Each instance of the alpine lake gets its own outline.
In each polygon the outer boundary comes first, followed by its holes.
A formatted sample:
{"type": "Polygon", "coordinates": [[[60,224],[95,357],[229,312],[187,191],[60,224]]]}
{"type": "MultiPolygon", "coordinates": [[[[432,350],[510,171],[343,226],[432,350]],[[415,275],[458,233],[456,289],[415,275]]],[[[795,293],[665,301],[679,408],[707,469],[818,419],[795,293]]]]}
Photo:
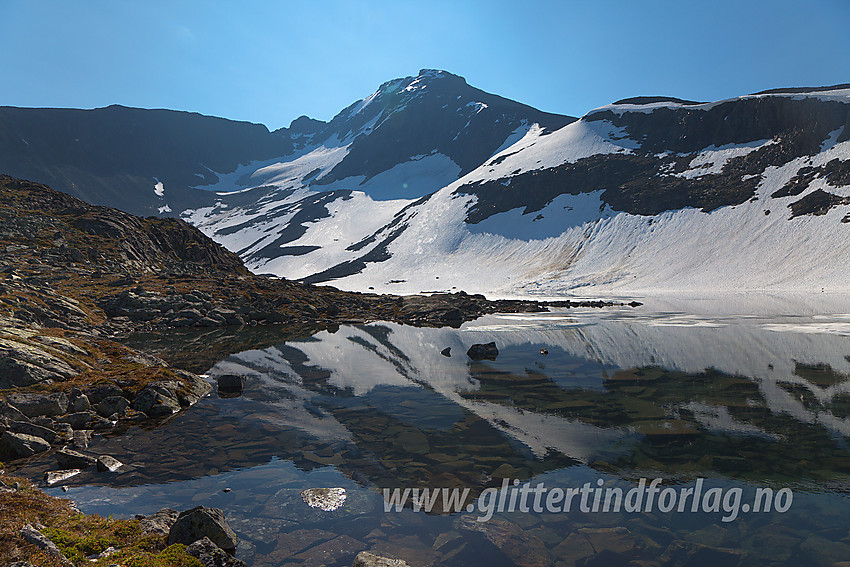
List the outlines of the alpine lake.
{"type": "MultiPolygon", "coordinates": [[[[235,555],[250,565],[350,565],[359,550],[404,559],[410,566],[735,565],[850,565],[850,299],[819,294],[812,297],[637,298],[644,306],[561,310],[538,314],[488,316],[455,328],[417,328],[382,322],[324,330],[248,327],[238,331],[177,330],[164,335],[135,335],[126,342],[215,382],[221,374],[246,377],[241,394],[212,393],[190,409],[161,422],[129,426],[92,438],[89,451],[113,456],[128,465],[120,474],[85,472],[46,491],[73,500],[83,512],[124,517],[203,505],[222,509],[240,541],[235,555]],[[385,489],[469,489],[460,511],[446,511],[441,496],[429,513],[411,501],[385,512],[385,489]],[[649,511],[646,493],[638,509],[594,504],[595,490],[646,488],[653,479],[660,479],[649,511]],[[345,500],[332,511],[308,505],[301,492],[315,488],[345,488],[345,500]],[[579,492],[567,510],[549,507],[546,495],[584,487],[593,490],[583,503],[579,492]],[[503,497],[503,511],[496,510],[497,499],[525,485],[546,487],[540,499],[532,491],[524,506],[503,497]],[[495,359],[472,360],[466,353],[471,345],[491,342],[499,349],[495,359]],[[701,496],[671,507],[670,495],[699,487],[701,496]],[[775,505],[768,511],[752,509],[758,491],[775,505]]],[[[19,473],[38,479],[52,465],[47,457],[29,462],[19,473]]]]}

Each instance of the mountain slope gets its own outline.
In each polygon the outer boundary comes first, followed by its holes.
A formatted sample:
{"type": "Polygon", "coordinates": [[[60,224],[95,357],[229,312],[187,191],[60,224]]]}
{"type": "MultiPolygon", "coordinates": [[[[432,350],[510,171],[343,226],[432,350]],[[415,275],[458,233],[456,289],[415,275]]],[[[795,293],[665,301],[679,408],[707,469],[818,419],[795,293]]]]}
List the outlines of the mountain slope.
{"type": "Polygon", "coordinates": [[[349,106],[328,123],[299,118],[286,131],[298,149],[283,158],[252,164],[223,177],[215,189],[226,192],[215,205],[185,212],[184,217],[221,243],[240,254],[250,268],[294,278],[309,276],[358,256],[358,243],[392,220],[393,216],[417,199],[446,186],[524,136],[532,128],[548,133],[576,119],[545,113],[468,86],[463,78],[446,72],[425,69],[417,75],[385,82],[374,94],[349,106]]]}
{"type": "Polygon", "coordinates": [[[328,122],[302,117],[274,133],[261,126],[183,113],[113,107],[91,111],[0,108],[0,168],[55,182],[67,192],[146,214],[178,214],[242,258],[249,269],[313,283],[331,282],[346,289],[407,293],[459,289],[504,295],[633,292],[651,290],[776,290],[849,289],[844,269],[850,254],[850,86],[777,89],[708,104],[666,97],[634,97],[594,110],[579,120],[543,112],[473,88],[455,74],[425,69],[416,76],[387,81],[371,95],[349,106],[328,122]]]}
{"type": "Polygon", "coordinates": [[[140,215],[165,214],[212,200],[210,194],[193,188],[218,182],[216,171],[232,171],[241,163],[282,155],[292,150],[292,142],[285,136],[271,134],[265,126],[177,111],[137,109],[115,106],[91,110],[0,107],[0,173],[47,184],[93,204],[116,207],[140,215]]]}
{"type": "Polygon", "coordinates": [[[656,290],[753,289],[847,289],[846,267],[850,248],[850,90],[838,87],[832,89],[781,91],[704,104],[666,99],[633,99],[599,109],[549,135],[537,128],[472,172],[396,215],[387,225],[369,237],[359,256],[306,278],[310,282],[333,281],[342,287],[388,289],[403,292],[457,287],[500,294],[552,294],[567,291],[598,292],[656,290]]]}

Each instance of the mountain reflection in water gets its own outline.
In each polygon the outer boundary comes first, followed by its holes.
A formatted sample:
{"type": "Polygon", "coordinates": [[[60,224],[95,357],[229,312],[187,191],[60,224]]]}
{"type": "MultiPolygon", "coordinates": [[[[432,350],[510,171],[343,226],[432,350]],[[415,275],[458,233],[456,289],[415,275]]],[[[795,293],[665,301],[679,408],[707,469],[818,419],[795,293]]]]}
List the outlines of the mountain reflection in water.
{"type": "MultiPolygon", "coordinates": [[[[90,472],[71,479],[69,493],[85,511],[137,513],[201,503],[223,508],[247,542],[241,555],[259,566],[281,556],[279,536],[308,526],[351,536],[370,548],[400,555],[415,564],[483,565],[493,547],[456,530],[452,517],[406,513],[382,515],[380,489],[391,487],[466,487],[474,496],[507,478],[574,486],[598,478],[633,484],[641,476],[681,483],[704,477],[720,486],[789,486],[798,491],[794,508],[784,515],[742,517],[727,526],[714,517],[614,516],[504,516],[530,534],[544,556],[569,565],[600,552],[600,535],[586,530],[625,529],[634,545],[613,549],[630,560],[645,559],[673,565],[695,556],[694,545],[736,550],[730,558],[759,565],[780,553],[755,536],[782,533],[780,560],[827,563],[850,546],[846,530],[839,534],[825,524],[850,512],[843,495],[828,504],[822,496],[844,494],[850,470],[850,316],[704,315],[633,310],[577,311],[532,315],[489,316],[456,329],[413,328],[383,322],[280,337],[268,329],[250,340],[197,332],[137,340],[169,361],[186,355],[186,345],[215,344],[220,360],[205,372],[211,380],[226,373],[248,377],[242,396],[223,400],[214,394],[189,411],[143,431],[135,427],[95,440],[92,448],[134,465],[131,471],[109,478],[90,472]],[[352,516],[317,519],[297,507],[300,491],[311,486],[345,486],[350,496],[342,510],[357,508],[355,530],[352,516]],[[464,354],[471,344],[492,342],[501,350],[495,361],[472,361],[464,354]],[[577,534],[584,539],[567,547],[574,551],[589,540],[592,553],[570,556],[562,544],[577,534]],[[463,543],[436,545],[447,534],[463,543]],[[439,353],[450,346],[451,358],[439,353]]],[[[36,461],[26,467],[34,477],[45,465],[36,461]]]]}

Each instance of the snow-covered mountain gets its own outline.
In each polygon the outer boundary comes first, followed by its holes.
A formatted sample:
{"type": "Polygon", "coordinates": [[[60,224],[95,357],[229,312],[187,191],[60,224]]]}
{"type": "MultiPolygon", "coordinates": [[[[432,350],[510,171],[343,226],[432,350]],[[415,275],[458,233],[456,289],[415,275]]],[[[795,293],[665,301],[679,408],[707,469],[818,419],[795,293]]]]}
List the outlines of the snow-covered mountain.
{"type": "Polygon", "coordinates": [[[576,119],[542,112],[471,87],[462,78],[446,72],[425,69],[416,76],[386,82],[371,95],[347,107],[327,124],[301,116],[286,130],[297,150],[281,158],[252,163],[222,178],[212,189],[227,193],[215,205],[184,212],[184,217],[231,250],[236,250],[252,269],[295,278],[309,277],[362,255],[359,251],[370,244],[362,241],[393,222],[394,217],[414,201],[447,186],[534,130],[552,132],[576,119]]]}
{"type": "Polygon", "coordinates": [[[635,97],[593,110],[580,119],[550,114],[470,87],[461,76],[425,69],[416,76],[389,81],[327,122],[302,117],[280,130],[180,112],[111,107],[92,111],[0,108],[0,170],[48,183],[87,200],[140,213],[179,214],[241,257],[251,270],[349,289],[403,293],[455,289],[499,295],[607,294],[665,290],[848,290],[846,268],[850,254],[850,86],[781,89],[705,104],[666,97],[635,97]]]}
{"type": "MultiPolygon", "coordinates": [[[[629,99],[597,109],[555,131],[533,123],[518,140],[489,156],[480,166],[417,201],[376,202],[366,194],[311,194],[304,200],[262,211],[266,215],[256,222],[244,207],[193,211],[189,218],[226,246],[239,251],[253,269],[354,289],[403,292],[461,289],[503,295],[633,292],[646,290],[843,289],[850,287],[846,269],[850,256],[850,85],[827,88],[771,91],[712,103],[698,103],[662,97],[629,99]],[[300,237],[292,239],[295,214],[321,202],[325,218],[299,225],[300,237]],[[288,219],[286,242],[277,239],[270,217],[288,219]]],[[[332,181],[327,188],[343,188],[332,181]]]]}

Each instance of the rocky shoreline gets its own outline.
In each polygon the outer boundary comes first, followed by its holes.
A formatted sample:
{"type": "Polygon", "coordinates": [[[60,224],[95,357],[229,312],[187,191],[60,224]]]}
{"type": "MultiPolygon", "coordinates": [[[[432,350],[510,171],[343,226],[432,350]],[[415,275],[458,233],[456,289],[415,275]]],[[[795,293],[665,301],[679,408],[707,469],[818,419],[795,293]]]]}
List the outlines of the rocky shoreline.
{"type": "MultiPolygon", "coordinates": [[[[421,326],[459,326],[464,322],[495,312],[544,312],[550,307],[606,307],[615,303],[598,301],[583,302],[489,301],[484,296],[462,293],[438,293],[405,297],[354,293],[250,274],[237,258],[182,221],[171,219],[141,219],[117,210],[89,205],[45,186],[0,176],[0,253],[3,269],[0,273],[0,459],[12,464],[53,450],[58,468],[45,472],[45,483],[52,486],[91,466],[105,473],[119,472],[125,465],[110,456],[87,453],[91,434],[113,430],[120,425],[166,418],[187,409],[208,393],[212,385],[195,373],[174,367],[157,357],[121,343],[131,332],[167,333],[180,328],[242,328],[246,326],[279,326],[283,338],[287,328],[331,329],[339,325],[382,320],[421,326]]],[[[39,565],[68,564],[38,544],[38,526],[31,521],[6,523],[0,535],[22,552],[6,559],[35,556],[39,565]]],[[[8,505],[18,491],[5,484],[0,489],[0,506],[8,505]]],[[[65,515],[77,512],[59,506],[65,515]]]]}

